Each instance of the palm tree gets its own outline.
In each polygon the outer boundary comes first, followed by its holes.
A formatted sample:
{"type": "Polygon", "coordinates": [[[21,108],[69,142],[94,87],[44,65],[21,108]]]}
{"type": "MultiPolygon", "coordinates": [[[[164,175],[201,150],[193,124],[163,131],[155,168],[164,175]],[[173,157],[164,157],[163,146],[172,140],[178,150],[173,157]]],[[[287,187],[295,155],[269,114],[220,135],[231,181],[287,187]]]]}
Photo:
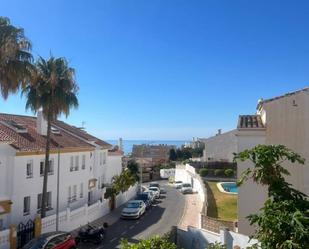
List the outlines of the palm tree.
{"type": "Polygon", "coordinates": [[[31,48],[31,45],[24,35],[24,31],[22,28],[18,28],[10,24],[10,19],[0,16],[0,92],[4,99],[8,98],[9,93],[15,93],[19,89],[20,85],[25,86],[29,79],[30,73],[32,66],[32,56],[30,52],[31,48]]]}
{"type": "Polygon", "coordinates": [[[52,57],[47,60],[40,57],[35,66],[36,70],[32,72],[31,83],[22,91],[26,96],[26,109],[30,109],[36,113],[40,109],[42,109],[43,115],[47,122],[47,129],[45,153],[45,164],[42,195],[41,216],[43,219],[46,215],[48,169],[49,165],[50,143],[51,125],[52,121],[56,119],[62,114],[68,116],[71,108],[73,107],[78,108],[78,102],[76,94],[78,90],[78,88],[75,82],[74,69],[69,67],[65,58],[56,58],[52,57]]]}

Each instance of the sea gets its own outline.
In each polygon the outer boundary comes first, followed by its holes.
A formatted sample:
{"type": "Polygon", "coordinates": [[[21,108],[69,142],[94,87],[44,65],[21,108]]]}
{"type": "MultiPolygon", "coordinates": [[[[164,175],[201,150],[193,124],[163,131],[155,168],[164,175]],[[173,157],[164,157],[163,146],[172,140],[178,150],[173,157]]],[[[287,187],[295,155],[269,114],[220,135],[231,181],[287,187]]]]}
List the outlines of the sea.
{"type": "MultiPolygon", "coordinates": [[[[174,145],[178,148],[185,144],[186,142],[190,142],[189,141],[183,140],[123,140],[123,148],[125,155],[126,155],[133,152],[132,151],[133,145],[142,145],[140,144],[155,145],[163,144],[170,145],[174,145]]],[[[118,140],[105,140],[109,143],[113,145],[118,145],[118,140]]]]}

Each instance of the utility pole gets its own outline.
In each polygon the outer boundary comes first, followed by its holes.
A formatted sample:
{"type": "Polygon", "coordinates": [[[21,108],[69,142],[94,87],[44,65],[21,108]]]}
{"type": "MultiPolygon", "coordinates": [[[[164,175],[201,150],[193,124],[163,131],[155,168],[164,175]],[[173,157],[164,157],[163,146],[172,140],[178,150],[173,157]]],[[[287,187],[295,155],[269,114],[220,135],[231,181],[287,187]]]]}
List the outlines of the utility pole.
{"type": "Polygon", "coordinates": [[[58,143],[58,159],[57,176],[57,195],[56,212],[56,231],[59,231],[59,187],[60,181],[59,183],[60,177],[60,146],[58,143]]]}

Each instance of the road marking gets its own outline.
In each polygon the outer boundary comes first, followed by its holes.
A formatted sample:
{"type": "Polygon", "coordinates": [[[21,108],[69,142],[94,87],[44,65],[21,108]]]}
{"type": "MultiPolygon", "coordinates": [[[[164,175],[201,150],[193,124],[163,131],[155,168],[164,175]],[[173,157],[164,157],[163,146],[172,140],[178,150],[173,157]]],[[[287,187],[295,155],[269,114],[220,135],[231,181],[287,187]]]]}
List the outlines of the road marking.
{"type": "Polygon", "coordinates": [[[109,241],[111,242],[115,242],[113,241],[117,240],[117,237],[116,237],[111,240],[109,241]]]}
{"type": "Polygon", "coordinates": [[[141,221],[137,221],[136,224],[139,224],[140,222],[141,221]]]}
{"type": "Polygon", "coordinates": [[[134,227],[134,225],[133,225],[129,227],[129,229],[133,229],[134,227]]]}
{"type": "Polygon", "coordinates": [[[125,231],[120,234],[123,235],[124,235],[128,232],[125,231]]]}

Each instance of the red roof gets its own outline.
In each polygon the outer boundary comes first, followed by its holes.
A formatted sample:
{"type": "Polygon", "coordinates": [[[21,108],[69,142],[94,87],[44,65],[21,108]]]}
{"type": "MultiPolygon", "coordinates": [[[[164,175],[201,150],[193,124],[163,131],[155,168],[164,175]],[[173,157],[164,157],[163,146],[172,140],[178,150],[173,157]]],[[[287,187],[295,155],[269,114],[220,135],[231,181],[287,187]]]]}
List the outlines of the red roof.
{"type": "MultiPolygon", "coordinates": [[[[0,142],[9,143],[12,147],[21,152],[41,151],[45,151],[46,140],[45,136],[39,134],[36,130],[36,117],[17,115],[8,114],[0,113],[0,142]],[[19,133],[15,130],[5,125],[6,121],[13,121],[27,129],[27,132],[19,133]]],[[[50,146],[51,150],[56,149],[60,146],[60,148],[79,149],[94,149],[95,147],[89,143],[91,141],[84,137],[80,136],[80,130],[61,121],[57,121],[52,124],[52,126],[60,126],[65,128],[61,129],[59,134],[51,133],[51,142],[50,146]]],[[[105,146],[109,145],[103,141],[92,136],[85,132],[86,136],[90,136],[98,142],[104,144],[105,146]]]]}

